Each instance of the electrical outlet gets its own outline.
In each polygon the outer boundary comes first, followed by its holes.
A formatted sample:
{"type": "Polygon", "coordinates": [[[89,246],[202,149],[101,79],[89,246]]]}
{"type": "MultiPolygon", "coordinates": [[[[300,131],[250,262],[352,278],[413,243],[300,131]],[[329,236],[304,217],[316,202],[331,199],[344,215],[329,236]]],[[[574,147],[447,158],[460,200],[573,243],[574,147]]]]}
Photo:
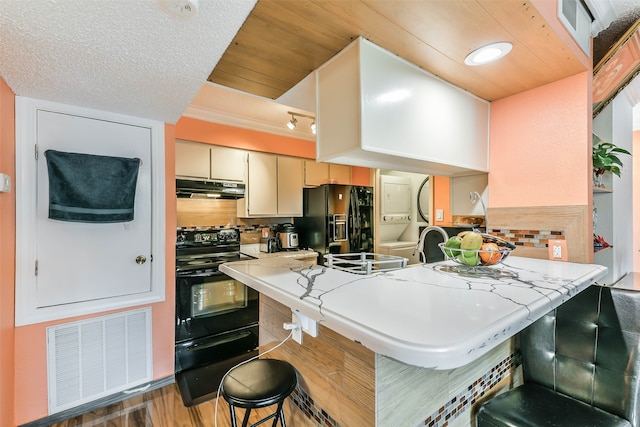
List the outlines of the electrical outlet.
{"type": "Polygon", "coordinates": [[[553,260],[566,261],[568,260],[567,248],[566,244],[566,240],[548,240],[549,254],[549,259],[553,260]]]}
{"type": "Polygon", "coordinates": [[[443,209],[436,209],[436,220],[439,221],[443,221],[444,219],[444,214],[443,209]]]}
{"type": "Polygon", "coordinates": [[[292,311],[292,322],[297,324],[301,326],[293,330],[292,336],[293,340],[302,345],[302,333],[303,331],[313,337],[317,337],[317,322],[304,315],[298,311],[292,311]]]}

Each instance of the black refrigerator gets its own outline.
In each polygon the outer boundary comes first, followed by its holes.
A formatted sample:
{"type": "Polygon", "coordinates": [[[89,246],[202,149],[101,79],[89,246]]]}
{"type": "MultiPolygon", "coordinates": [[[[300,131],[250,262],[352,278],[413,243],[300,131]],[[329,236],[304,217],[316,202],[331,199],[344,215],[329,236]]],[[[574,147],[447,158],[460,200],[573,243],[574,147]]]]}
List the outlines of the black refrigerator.
{"type": "Polygon", "coordinates": [[[303,217],[294,218],[294,224],[297,230],[301,247],[309,248],[318,252],[318,264],[324,264],[323,255],[331,253],[338,254],[369,252],[373,251],[374,236],[373,219],[374,212],[373,208],[374,194],[372,187],[331,184],[325,184],[318,187],[303,189],[303,217]]]}

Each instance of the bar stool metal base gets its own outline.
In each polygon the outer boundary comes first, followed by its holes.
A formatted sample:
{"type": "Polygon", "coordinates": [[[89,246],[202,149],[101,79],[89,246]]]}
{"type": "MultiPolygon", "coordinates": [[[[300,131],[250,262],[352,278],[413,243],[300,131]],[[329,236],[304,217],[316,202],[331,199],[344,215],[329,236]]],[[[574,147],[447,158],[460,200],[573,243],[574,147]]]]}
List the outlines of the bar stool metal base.
{"type": "Polygon", "coordinates": [[[293,391],[297,385],[297,374],[292,365],[285,361],[273,359],[257,359],[232,369],[223,380],[221,393],[224,399],[229,403],[232,427],[237,427],[235,409],[237,407],[246,409],[243,419],[242,427],[247,427],[250,415],[252,409],[261,408],[277,404],[276,412],[251,425],[253,427],[273,419],[273,427],[280,421],[282,427],[286,427],[283,410],[283,402],[293,391]]]}

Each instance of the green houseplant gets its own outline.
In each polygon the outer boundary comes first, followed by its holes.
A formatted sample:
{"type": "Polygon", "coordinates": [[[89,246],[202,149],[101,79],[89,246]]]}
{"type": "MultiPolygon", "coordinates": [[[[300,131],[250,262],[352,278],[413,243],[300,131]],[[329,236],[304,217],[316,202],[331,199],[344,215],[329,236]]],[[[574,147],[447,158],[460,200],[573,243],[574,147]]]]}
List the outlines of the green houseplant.
{"type": "Polygon", "coordinates": [[[594,134],[594,141],[592,153],[592,159],[594,179],[594,185],[598,187],[602,187],[602,175],[607,171],[620,177],[623,164],[618,155],[623,154],[632,155],[629,151],[621,148],[612,143],[603,141],[594,134]]]}

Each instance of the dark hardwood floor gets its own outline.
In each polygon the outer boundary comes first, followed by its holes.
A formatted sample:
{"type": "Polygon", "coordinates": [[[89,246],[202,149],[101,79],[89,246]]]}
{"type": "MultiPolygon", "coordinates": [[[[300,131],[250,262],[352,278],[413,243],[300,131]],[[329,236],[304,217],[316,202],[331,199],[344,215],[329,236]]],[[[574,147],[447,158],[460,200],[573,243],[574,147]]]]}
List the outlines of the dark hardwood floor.
{"type": "MultiPolygon", "coordinates": [[[[62,422],[50,425],[53,427],[198,427],[231,427],[228,405],[223,398],[219,398],[217,420],[215,424],[215,400],[207,402],[188,408],[183,405],[177,385],[173,384],[131,398],[75,417],[62,422]]],[[[254,423],[263,417],[272,413],[271,408],[264,408],[259,410],[253,410],[249,422],[254,423]]],[[[295,425],[289,422],[290,402],[286,403],[284,409],[288,424],[295,425]]],[[[240,408],[237,412],[239,424],[243,413],[240,408]]],[[[266,425],[271,425],[268,421],[266,425]]]]}

